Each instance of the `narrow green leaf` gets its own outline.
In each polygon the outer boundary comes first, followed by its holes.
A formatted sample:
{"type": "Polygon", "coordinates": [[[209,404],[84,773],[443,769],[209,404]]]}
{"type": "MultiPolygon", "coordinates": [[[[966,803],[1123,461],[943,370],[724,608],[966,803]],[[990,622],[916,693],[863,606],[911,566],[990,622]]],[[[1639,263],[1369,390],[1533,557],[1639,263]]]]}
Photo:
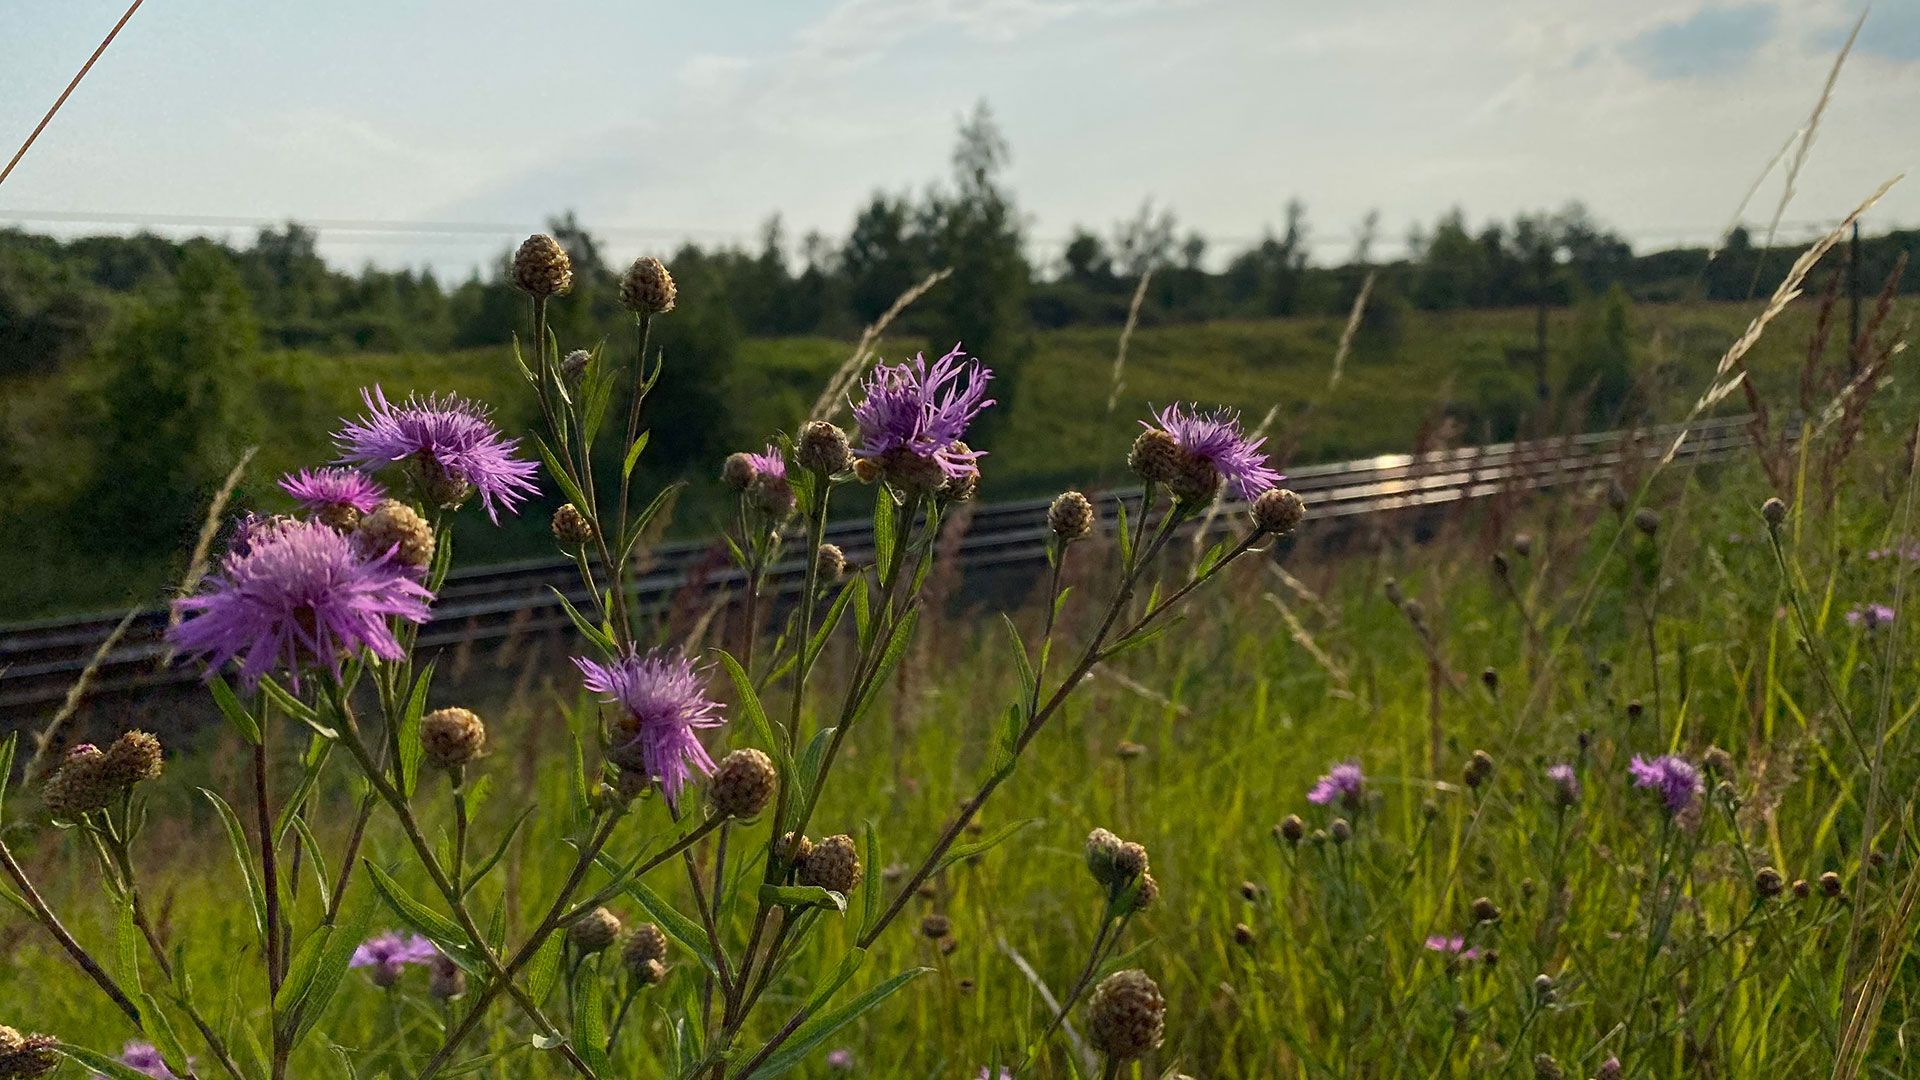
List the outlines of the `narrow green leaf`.
{"type": "Polygon", "coordinates": [[[797,1066],[813,1051],[838,1031],[881,1004],[915,979],[933,969],[915,968],[895,975],[869,990],[854,1001],[836,1011],[818,1016],[801,1027],[782,1049],[769,1056],[750,1076],[750,1080],[771,1080],[797,1066]]]}
{"type": "Polygon", "coordinates": [[[1126,499],[1116,499],[1116,535],[1120,547],[1122,567],[1129,567],[1133,566],[1132,533],[1129,525],[1126,499]]]}
{"type": "Polygon", "coordinates": [[[1024,642],[1010,616],[1003,612],[1001,617],[1009,638],[1023,689],[1029,697],[1035,688],[1036,676],[1028,655],[1024,642]]]}
{"type": "Polygon", "coordinates": [[[331,878],[321,845],[302,816],[296,816],[293,822],[294,828],[300,842],[312,864],[312,870],[315,881],[330,889],[331,878]]]}
{"type": "Polygon", "coordinates": [[[243,828],[235,811],[220,795],[208,789],[200,788],[201,793],[213,804],[219,813],[236,859],[241,867],[254,915],[257,934],[264,947],[266,928],[266,908],[264,891],[253,864],[243,828]]]}
{"type": "Polygon", "coordinates": [[[471,974],[481,974],[485,969],[473,952],[471,943],[458,925],[414,897],[389,875],[370,861],[363,860],[376,889],[398,917],[413,929],[431,940],[456,963],[471,974]]]}
{"type": "Polygon", "coordinates": [[[484,879],[501,860],[519,831],[536,807],[528,805],[514,821],[491,854],[473,867],[459,887],[463,894],[484,879]]]}
{"type": "Polygon", "coordinates": [[[142,941],[140,934],[133,923],[131,903],[116,904],[116,948],[117,974],[123,986],[136,993],[140,992],[142,985],[139,958],[142,941]]]}
{"type": "Polygon", "coordinates": [[[337,732],[321,724],[319,713],[294,696],[271,677],[263,677],[260,683],[260,690],[279,708],[317,730],[322,736],[331,740],[337,738],[337,732]]]}
{"type": "Polygon", "coordinates": [[[261,733],[258,723],[239,700],[223,676],[215,675],[205,683],[222,713],[249,745],[260,745],[261,733]]]}
{"type": "Polygon", "coordinates": [[[155,995],[144,991],[141,995],[142,1005],[142,1026],[171,1072],[178,1076],[186,1075],[190,1068],[187,1063],[189,1056],[174,1027],[170,1018],[155,995]]]}
{"type": "MultiPolygon", "coordinates": [[[[814,735],[802,752],[795,771],[796,783],[796,797],[790,800],[789,811],[795,818],[822,781],[821,771],[825,762],[826,752],[832,740],[835,728],[823,728],[814,735]]],[[[792,819],[782,823],[783,830],[792,827],[792,819]]]]}
{"type": "Polygon", "coordinates": [[[283,842],[287,832],[301,812],[307,798],[317,785],[319,777],[330,756],[333,743],[314,734],[301,779],[287,798],[276,820],[274,828],[276,843],[283,842]]]}
{"type": "Polygon", "coordinates": [[[324,951],[334,931],[332,927],[321,925],[309,933],[297,948],[281,986],[273,1001],[273,1011],[283,1024],[291,1010],[300,1002],[311,986],[313,978],[317,974],[324,951]]]}
{"type": "Polygon", "coordinates": [[[350,913],[349,918],[336,924],[301,1002],[291,1041],[296,1047],[324,1013],[349,969],[352,956],[357,947],[370,933],[378,906],[361,890],[358,901],[350,904],[343,900],[350,913]]]}
{"type": "Polygon", "coordinates": [[[726,650],[718,650],[719,655],[735,688],[738,708],[745,712],[756,735],[766,746],[775,759],[782,776],[791,779],[793,772],[793,763],[787,752],[784,740],[777,738],[749,675],[726,650]]]}
{"type": "Polygon", "coordinates": [[[896,542],[896,519],[898,511],[886,487],[876,489],[875,500],[874,533],[876,556],[875,565],[882,570],[892,565],[896,542]]]}
{"type": "Polygon", "coordinates": [[[627,536],[622,538],[620,558],[624,560],[630,557],[639,539],[648,530],[655,518],[671,506],[684,486],[684,481],[675,481],[662,489],[648,505],[630,524],[627,536]]]}
{"type": "Polygon", "coordinates": [[[842,894],[817,886],[762,884],[759,895],[762,902],[797,908],[816,907],[844,913],[847,899],[842,894]]]}
{"type": "Polygon", "coordinates": [[[532,438],[549,474],[562,489],[568,500],[581,508],[590,505],[577,485],[561,466],[558,458],[540,435],[534,434],[532,438]]]}
{"type": "Polygon", "coordinates": [[[864,580],[856,574],[844,585],[815,630],[807,648],[807,654],[810,664],[812,658],[818,657],[854,596],[856,589],[864,580]]]}
{"type": "Polygon", "coordinates": [[[581,1058],[594,1073],[604,1076],[611,1075],[612,1069],[604,1050],[606,1036],[605,1029],[602,980],[596,972],[583,971],[583,977],[575,981],[573,989],[573,1012],[571,1030],[571,1041],[581,1058]]]}
{"type": "Polygon", "coordinates": [[[92,1050],[64,1043],[56,1043],[54,1047],[56,1052],[111,1080],[151,1080],[147,1076],[123,1064],[116,1059],[92,1050]]]}
{"type": "Polygon", "coordinates": [[[892,629],[880,662],[849,722],[863,716],[872,707],[884,690],[894,670],[901,662],[911,641],[919,612],[915,610],[907,613],[892,629]]]}
{"type": "Polygon", "coordinates": [[[544,1002],[557,980],[564,947],[565,935],[563,931],[552,934],[529,962],[527,970],[528,989],[530,1000],[539,1003],[544,1002]]]}
{"type": "Polygon", "coordinates": [[[861,926],[863,934],[874,925],[879,913],[881,900],[879,883],[882,875],[874,871],[882,865],[879,858],[879,840],[876,826],[869,820],[864,823],[864,858],[867,871],[860,886],[862,911],[861,926]]]}
{"type": "Polygon", "coordinates": [[[1003,779],[1012,772],[1017,760],[1020,737],[1023,733],[1027,720],[1025,709],[1021,704],[1016,703],[1009,706],[994,740],[994,754],[991,766],[995,778],[1003,779]]]}
{"type": "Polygon", "coordinates": [[[17,909],[29,919],[38,919],[37,914],[24,898],[5,885],[0,885],[0,898],[17,909]]]}
{"type": "Polygon", "coordinates": [[[398,734],[402,791],[408,798],[414,794],[424,747],[420,734],[427,697],[436,661],[429,661],[416,681],[406,706],[398,734]]]}
{"type": "Polygon", "coordinates": [[[548,587],[559,600],[565,612],[577,630],[604,652],[611,653],[615,651],[615,644],[611,636],[592,624],[558,588],[548,587]]]}
{"type": "Polygon", "coordinates": [[[1039,819],[1026,819],[1005,826],[979,841],[950,848],[936,867],[935,874],[961,860],[979,855],[1002,843],[1039,819]]]}
{"type": "Polygon", "coordinates": [[[650,441],[650,431],[642,431],[628,449],[623,462],[622,473],[623,478],[630,476],[638,460],[650,441]]]}

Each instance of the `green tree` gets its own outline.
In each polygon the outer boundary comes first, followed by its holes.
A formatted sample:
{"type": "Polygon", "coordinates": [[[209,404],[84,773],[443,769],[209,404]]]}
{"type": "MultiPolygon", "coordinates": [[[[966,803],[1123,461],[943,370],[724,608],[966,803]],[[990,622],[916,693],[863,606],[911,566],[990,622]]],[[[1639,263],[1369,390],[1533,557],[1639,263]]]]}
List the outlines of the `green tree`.
{"type": "Polygon", "coordinates": [[[92,482],[83,504],[88,536],[103,549],[130,555],[148,555],[177,548],[191,537],[213,489],[232,465],[245,435],[241,390],[246,362],[258,349],[258,329],[247,292],[223,249],[211,243],[190,244],[171,293],[152,303],[138,303],[105,347],[97,403],[97,439],[92,482]]]}
{"type": "Polygon", "coordinates": [[[1564,396],[1572,402],[1585,398],[1586,420],[1594,427],[1614,427],[1631,420],[1641,408],[1635,374],[1635,358],[1630,333],[1631,299],[1623,287],[1615,283],[1602,298],[1582,304],[1578,314],[1571,359],[1566,375],[1564,396]]]}

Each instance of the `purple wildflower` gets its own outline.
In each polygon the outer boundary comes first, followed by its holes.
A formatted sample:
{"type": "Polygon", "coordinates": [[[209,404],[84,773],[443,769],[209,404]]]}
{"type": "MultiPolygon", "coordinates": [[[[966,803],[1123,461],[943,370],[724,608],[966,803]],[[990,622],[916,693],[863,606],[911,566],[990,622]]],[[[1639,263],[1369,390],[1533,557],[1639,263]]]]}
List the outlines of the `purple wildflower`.
{"type": "Polygon", "coordinates": [[[1634,786],[1659,790],[1669,811],[1677,814],[1687,809],[1704,791],[1704,785],[1697,768],[1685,759],[1674,755],[1664,755],[1649,762],[1636,754],[1629,763],[1634,786]]]}
{"type": "Polygon", "coordinates": [[[853,1066],[853,1056],[851,1050],[844,1048],[840,1048],[829,1052],[825,1060],[829,1067],[836,1070],[851,1070],[853,1066]]]}
{"type": "Polygon", "coordinates": [[[1211,464],[1229,484],[1238,498],[1251,501],[1285,478],[1267,465],[1267,456],[1259,451],[1266,438],[1250,438],[1242,433],[1238,411],[1223,408],[1204,415],[1196,409],[1189,413],[1176,403],[1154,414],[1159,426],[1170,434],[1180,449],[1211,464]]]}
{"type": "Polygon", "coordinates": [[[1869,630],[1876,630],[1893,622],[1896,614],[1893,608],[1879,603],[1857,605],[1844,615],[1848,625],[1869,630]]]}
{"type": "Polygon", "coordinates": [[[183,618],[166,637],[183,654],[200,654],[207,660],[209,676],[227,661],[240,660],[242,678],[250,687],[271,670],[285,670],[296,675],[307,666],[337,672],[345,655],[364,648],[382,659],[401,660],[403,652],[386,620],[391,616],[422,624],[428,620],[432,594],[389,557],[363,559],[349,538],[319,523],[286,521],[269,528],[256,528],[225,559],[198,594],[173,601],[173,609],[183,618]]]}
{"type": "Polygon", "coordinates": [[[1582,795],[1582,785],[1573,766],[1566,763],[1559,763],[1549,767],[1546,771],[1547,779],[1554,785],[1556,798],[1563,806],[1573,806],[1580,802],[1582,795]]]}
{"type": "Polygon", "coordinates": [[[1471,960],[1476,958],[1478,954],[1476,949],[1467,947],[1463,937],[1456,935],[1452,936],[1435,935],[1425,938],[1424,947],[1428,950],[1445,953],[1452,957],[1464,960],[1471,960]]]}
{"type": "Polygon", "coordinates": [[[975,1080],[1014,1080],[1015,1074],[1011,1068],[1003,1066],[999,1068],[997,1075],[987,1066],[982,1066],[980,1070],[976,1075],[975,1080]]]}
{"type": "Polygon", "coordinates": [[[928,368],[922,353],[908,363],[878,366],[862,384],[864,399],[852,407],[862,442],[853,452],[861,458],[878,458],[892,450],[903,450],[937,463],[946,477],[962,477],[976,467],[981,451],[955,449],[970,422],[995,401],[984,396],[993,372],[965,355],[959,345],[928,368]]]}
{"type": "Polygon", "coordinates": [[[620,706],[625,715],[613,724],[613,746],[609,756],[617,766],[657,779],[670,804],[675,805],[693,770],[710,775],[715,766],[696,734],[696,729],[722,725],[721,706],[706,695],[702,671],[681,653],[658,650],[644,654],[631,650],[607,666],[578,656],[573,660],[583,673],[587,690],[608,695],[604,700],[620,706]]]}
{"type": "Polygon", "coordinates": [[[350,967],[370,967],[375,984],[389,988],[397,983],[406,964],[426,964],[438,956],[438,950],[430,941],[418,935],[386,932],[369,939],[357,947],[350,960],[350,967]]]}
{"type": "Polygon", "coordinates": [[[1364,789],[1365,776],[1357,760],[1332,765],[1329,773],[1321,777],[1307,793],[1307,800],[1317,805],[1329,805],[1338,799],[1351,808],[1358,806],[1364,789]]]}
{"type": "Polygon", "coordinates": [[[227,549],[229,556],[243,556],[249,554],[254,546],[283,531],[286,526],[296,520],[288,515],[275,515],[264,517],[248,511],[236,521],[227,549]]]}
{"type": "Polygon", "coordinates": [[[513,511],[525,496],[536,492],[536,463],[514,456],[520,440],[505,438],[491,420],[488,407],[453,395],[411,397],[401,406],[390,404],[378,386],[361,392],[370,414],[349,423],[333,437],[341,449],[340,463],[371,470],[408,459],[419,459],[431,474],[478,490],[490,519],[497,524],[499,507],[513,511]]]}
{"type": "Polygon", "coordinates": [[[357,470],[337,466],[286,474],[279,482],[280,486],[305,509],[311,511],[347,508],[366,514],[374,511],[385,497],[385,492],[372,478],[357,470]]]}
{"type": "Polygon", "coordinates": [[[758,454],[748,453],[744,455],[746,459],[753,467],[757,476],[769,476],[784,479],[786,475],[786,459],[775,444],[768,443],[763,453],[758,454]]]}
{"type": "MultiPolygon", "coordinates": [[[[119,1063],[138,1073],[161,1080],[177,1080],[176,1076],[168,1069],[160,1052],[150,1043],[139,1040],[130,1040],[124,1044],[123,1050],[118,1059],[119,1063]]],[[[91,1074],[94,1080],[107,1080],[102,1075],[91,1074]]]]}

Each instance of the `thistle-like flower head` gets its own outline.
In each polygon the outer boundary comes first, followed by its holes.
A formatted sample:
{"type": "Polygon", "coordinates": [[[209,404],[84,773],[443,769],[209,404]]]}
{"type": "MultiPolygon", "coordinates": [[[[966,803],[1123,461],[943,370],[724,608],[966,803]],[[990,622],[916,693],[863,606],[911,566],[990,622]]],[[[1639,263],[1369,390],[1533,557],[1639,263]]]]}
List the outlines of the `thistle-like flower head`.
{"type": "Polygon", "coordinates": [[[714,772],[714,764],[697,737],[697,730],[722,725],[721,706],[706,695],[704,672],[678,651],[628,652],[607,665],[576,656],[586,689],[606,696],[603,700],[618,706],[624,714],[612,724],[613,745],[608,756],[623,769],[642,772],[658,781],[665,796],[675,806],[694,769],[705,775],[714,772]]]}
{"type": "Polygon", "coordinates": [[[1187,409],[1176,403],[1154,414],[1158,427],[1170,434],[1181,451],[1212,466],[1226,482],[1237,498],[1250,501],[1279,484],[1285,478],[1267,465],[1267,456],[1259,451],[1266,438],[1252,438],[1242,433],[1239,412],[1224,408],[1208,413],[1187,409]]]}
{"type": "Polygon", "coordinates": [[[321,512],[346,508],[365,514],[372,513],[385,497],[385,492],[378,483],[362,471],[339,467],[326,467],[287,474],[280,479],[279,486],[310,512],[321,512]]]}
{"type": "Polygon", "coordinates": [[[1677,814],[1687,809],[1704,791],[1704,783],[1697,768],[1685,759],[1674,755],[1665,755],[1648,761],[1636,754],[1631,760],[1629,768],[1635,786],[1657,790],[1661,795],[1669,812],[1677,814]]]}
{"type": "Polygon", "coordinates": [[[378,386],[361,392],[369,413],[346,424],[334,437],[341,452],[340,463],[368,470],[415,459],[434,482],[468,486],[478,491],[489,517],[497,524],[499,509],[515,510],[524,497],[539,490],[533,480],[538,465],[515,455],[520,440],[505,437],[493,423],[487,406],[449,394],[425,397],[411,396],[401,405],[390,404],[378,386]]]}
{"type": "Polygon", "coordinates": [[[1470,960],[1476,958],[1478,954],[1477,949],[1466,947],[1464,937],[1458,936],[1431,935],[1425,939],[1424,946],[1428,950],[1442,953],[1463,960],[1470,960]]]}
{"type": "Polygon", "coordinates": [[[166,636],[179,652],[204,657],[210,674],[230,660],[239,660],[241,678],[251,686],[271,671],[329,670],[337,674],[345,657],[363,649],[382,659],[399,660],[404,654],[387,621],[391,617],[422,624],[428,620],[432,594],[400,565],[386,555],[363,558],[351,539],[319,523],[289,522],[251,534],[244,549],[231,552],[197,594],[173,601],[181,620],[166,636]]]}
{"type": "Polygon", "coordinates": [[[375,982],[382,986],[391,986],[397,982],[406,964],[426,964],[439,955],[436,947],[425,938],[418,935],[385,932],[369,939],[356,948],[350,960],[350,967],[370,969],[375,982]]]}
{"type": "Polygon", "coordinates": [[[984,396],[993,373],[956,347],[929,367],[921,354],[908,363],[878,366],[862,384],[863,399],[852,407],[859,428],[860,444],[853,452],[858,458],[877,459],[891,450],[903,450],[937,464],[946,477],[961,477],[974,468],[984,452],[954,446],[963,439],[968,426],[993,400],[984,396]]]}
{"type": "Polygon", "coordinates": [[[1333,765],[1327,774],[1319,778],[1307,795],[1307,800],[1317,805],[1329,805],[1339,800],[1351,807],[1358,805],[1364,791],[1365,775],[1358,761],[1349,761],[1333,765]]]}

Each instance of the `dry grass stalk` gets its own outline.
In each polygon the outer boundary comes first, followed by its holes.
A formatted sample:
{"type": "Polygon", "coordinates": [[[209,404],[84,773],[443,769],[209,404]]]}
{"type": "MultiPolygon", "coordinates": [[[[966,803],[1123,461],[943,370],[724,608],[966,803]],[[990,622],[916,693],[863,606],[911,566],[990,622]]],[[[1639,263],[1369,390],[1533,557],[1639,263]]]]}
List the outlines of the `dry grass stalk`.
{"type": "MultiPolygon", "coordinates": [[[[1834,247],[1857,220],[1883,197],[1888,190],[1905,176],[1900,174],[1886,181],[1835,228],[1810,247],[1797,259],[1773,294],[1763,311],[1752,320],[1746,330],[1729,348],[1716,366],[1715,381],[1689,411],[1684,422],[1689,424],[1708,408],[1729,395],[1746,375],[1742,362],[1746,354],[1759,339],[1766,328],[1800,293],[1805,277],[1823,256],[1834,247]],[[1737,368],[1741,369],[1730,378],[1726,377],[1737,368]]],[[[1689,434],[1683,430],[1659,461],[1656,471],[1671,463],[1689,434]]]]}
{"type": "Polygon", "coordinates": [[[69,744],[79,705],[106,659],[116,647],[140,611],[137,607],[129,610],[111,633],[103,640],[86,666],[69,688],[61,706],[48,726],[37,736],[35,753],[28,767],[27,777],[41,778],[64,754],[69,744]]]}
{"type": "Polygon", "coordinates": [[[1277,562],[1269,561],[1264,565],[1286,588],[1314,609],[1317,614],[1329,624],[1335,624],[1339,621],[1337,615],[1321,597],[1303,582],[1289,572],[1277,562]]]}
{"type": "MultiPolygon", "coordinates": [[[[1821,118],[1830,100],[1837,78],[1868,14],[1864,9],[1835,60],[1807,122],[1797,133],[1798,143],[1786,172],[1781,197],[1769,225],[1763,250],[1771,247],[1780,221],[1797,190],[1797,179],[1817,134],[1821,118]]],[[[1760,269],[1756,265],[1756,283],[1760,269]]]]}
{"type": "Polygon", "coordinates": [[[1325,670],[1336,685],[1336,689],[1330,691],[1333,695],[1352,698],[1349,676],[1314,639],[1290,608],[1278,594],[1269,592],[1265,594],[1267,600],[1279,611],[1289,630],[1290,636],[1325,670]]]}
{"type": "Polygon", "coordinates": [[[1739,226],[1746,209],[1766,179],[1785,157],[1802,135],[1800,129],[1796,129],[1787,138],[1754,179],[1735,208],[1726,225],[1718,234],[1718,238],[1708,252],[1707,261],[1712,262],[1724,249],[1727,241],[1739,226]]]}
{"type": "Polygon", "coordinates": [[[808,421],[829,420],[839,411],[841,401],[868,360],[874,347],[891,323],[909,306],[954,272],[951,267],[933,273],[900,295],[878,319],[864,330],[851,355],[835,373],[809,413],[808,421]]]}
{"type": "Polygon", "coordinates": [[[1130,692],[1163,708],[1169,709],[1185,719],[1193,714],[1190,709],[1173,701],[1165,695],[1104,664],[1100,664],[1090,669],[1089,674],[1105,679],[1130,692]]]}
{"type": "Polygon", "coordinates": [[[1148,268],[1142,273],[1130,302],[1128,313],[1118,344],[1110,381],[1110,391],[1106,409],[1109,416],[1113,415],[1124,386],[1123,373],[1128,347],[1137,324],[1138,315],[1152,276],[1152,269],[1148,268]]]}
{"type": "Polygon", "coordinates": [[[1916,908],[1920,908],[1920,868],[1909,874],[1894,912],[1887,919],[1873,963],[1862,984],[1849,996],[1854,1004],[1835,1056],[1832,1080],[1850,1080],[1859,1074],[1873,1043],[1873,1034],[1879,1027],[1884,1006],[1893,982],[1911,945],[1916,908]]]}
{"type": "Polygon", "coordinates": [[[1336,387],[1342,376],[1345,362],[1358,329],[1376,279],[1376,271],[1369,270],[1351,310],[1337,348],[1328,385],[1330,391],[1336,387]]]}

